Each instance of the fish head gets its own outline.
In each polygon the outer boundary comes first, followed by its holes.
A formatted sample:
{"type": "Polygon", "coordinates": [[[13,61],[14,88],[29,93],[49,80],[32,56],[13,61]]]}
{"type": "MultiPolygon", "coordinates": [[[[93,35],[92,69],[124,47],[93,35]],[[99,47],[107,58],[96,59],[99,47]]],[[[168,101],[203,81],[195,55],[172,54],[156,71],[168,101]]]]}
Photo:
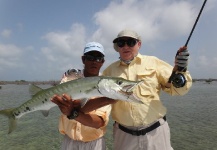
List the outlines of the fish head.
{"type": "Polygon", "coordinates": [[[113,98],[111,99],[126,101],[131,102],[142,103],[133,93],[133,91],[134,87],[140,83],[142,82],[140,81],[135,81],[127,80],[123,78],[117,77],[102,77],[98,84],[99,92],[106,97],[113,98]]]}

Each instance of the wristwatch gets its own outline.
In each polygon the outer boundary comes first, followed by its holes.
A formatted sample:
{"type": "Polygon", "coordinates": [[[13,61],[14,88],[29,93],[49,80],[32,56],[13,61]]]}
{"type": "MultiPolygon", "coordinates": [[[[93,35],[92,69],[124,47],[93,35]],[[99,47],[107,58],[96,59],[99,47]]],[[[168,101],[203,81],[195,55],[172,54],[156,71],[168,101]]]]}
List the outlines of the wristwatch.
{"type": "Polygon", "coordinates": [[[79,111],[77,109],[73,109],[70,115],[66,117],[71,120],[77,118],[79,114],[79,111]]]}

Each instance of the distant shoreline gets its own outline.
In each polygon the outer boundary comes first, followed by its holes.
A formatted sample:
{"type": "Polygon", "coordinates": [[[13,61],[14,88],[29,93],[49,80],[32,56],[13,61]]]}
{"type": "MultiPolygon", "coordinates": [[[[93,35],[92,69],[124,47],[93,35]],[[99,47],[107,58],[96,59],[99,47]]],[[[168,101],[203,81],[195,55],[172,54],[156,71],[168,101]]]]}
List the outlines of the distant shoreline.
{"type": "MultiPolygon", "coordinates": [[[[60,81],[53,80],[47,81],[29,81],[21,80],[18,80],[14,81],[0,81],[0,85],[11,84],[24,85],[31,84],[40,85],[47,84],[55,86],[56,85],[60,83],[60,81]]],[[[211,83],[213,81],[217,81],[217,79],[213,79],[209,78],[211,79],[193,79],[193,82],[204,82],[211,83]]]]}
{"type": "Polygon", "coordinates": [[[43,85],[47,84],[55,86],[56,85],[60,83],[60,81],[50,80],[52,81],[29,81],[21,80],[19,81],[0,81],[0,85],[12,84],[21,85],[26,85],[30,84],[39,85],[43,85]]]}

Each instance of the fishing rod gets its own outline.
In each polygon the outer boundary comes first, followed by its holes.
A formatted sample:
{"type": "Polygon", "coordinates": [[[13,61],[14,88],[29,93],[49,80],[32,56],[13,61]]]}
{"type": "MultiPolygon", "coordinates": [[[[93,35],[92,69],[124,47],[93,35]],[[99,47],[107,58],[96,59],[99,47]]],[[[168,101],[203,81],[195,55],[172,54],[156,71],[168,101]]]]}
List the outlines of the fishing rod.
{"type": "Polygon", "coordinates": [[[204,0],[204,2],[198,15],[193,27],[189,36],[185,44],[185,47],[187,47],[189,41],[195,28],[198,21],[202,12],[205,5],[207,1],[208,0],[204,0]]]}
{"type": "MultiPolygon", "coordinates": [[[[169,79],[169,82],[173,82],[171,83],[176,87],[183,87],[185,85],[186,81],[186,80],[183,74],[179,73],[177,75],[175,71],[173,71],[171,77],[169,77],[173,79],[169,79]]],[[[198,15],[196,20],[190,33],[186,42],[184,46],[187,47],[188,44],[195,28],[198,21],[205,5],[207,1],[208,0],[204,0],[203,4],[198,15]]],[[[177,70],[180,71],[185,71],[188,69],[185,67],[180,67],[178,66],[177,70]]]]}

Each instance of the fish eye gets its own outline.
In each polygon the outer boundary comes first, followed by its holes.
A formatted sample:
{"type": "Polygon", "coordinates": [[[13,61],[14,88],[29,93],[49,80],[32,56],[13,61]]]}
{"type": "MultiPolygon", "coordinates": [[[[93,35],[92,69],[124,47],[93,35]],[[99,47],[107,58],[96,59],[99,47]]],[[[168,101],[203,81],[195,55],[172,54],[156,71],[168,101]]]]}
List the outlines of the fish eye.
{"type": "Polygon", "coordinates": [[[118,80],[117,83],[119,85],[121,85],[123,82],[124,81],[118,80]]]}

